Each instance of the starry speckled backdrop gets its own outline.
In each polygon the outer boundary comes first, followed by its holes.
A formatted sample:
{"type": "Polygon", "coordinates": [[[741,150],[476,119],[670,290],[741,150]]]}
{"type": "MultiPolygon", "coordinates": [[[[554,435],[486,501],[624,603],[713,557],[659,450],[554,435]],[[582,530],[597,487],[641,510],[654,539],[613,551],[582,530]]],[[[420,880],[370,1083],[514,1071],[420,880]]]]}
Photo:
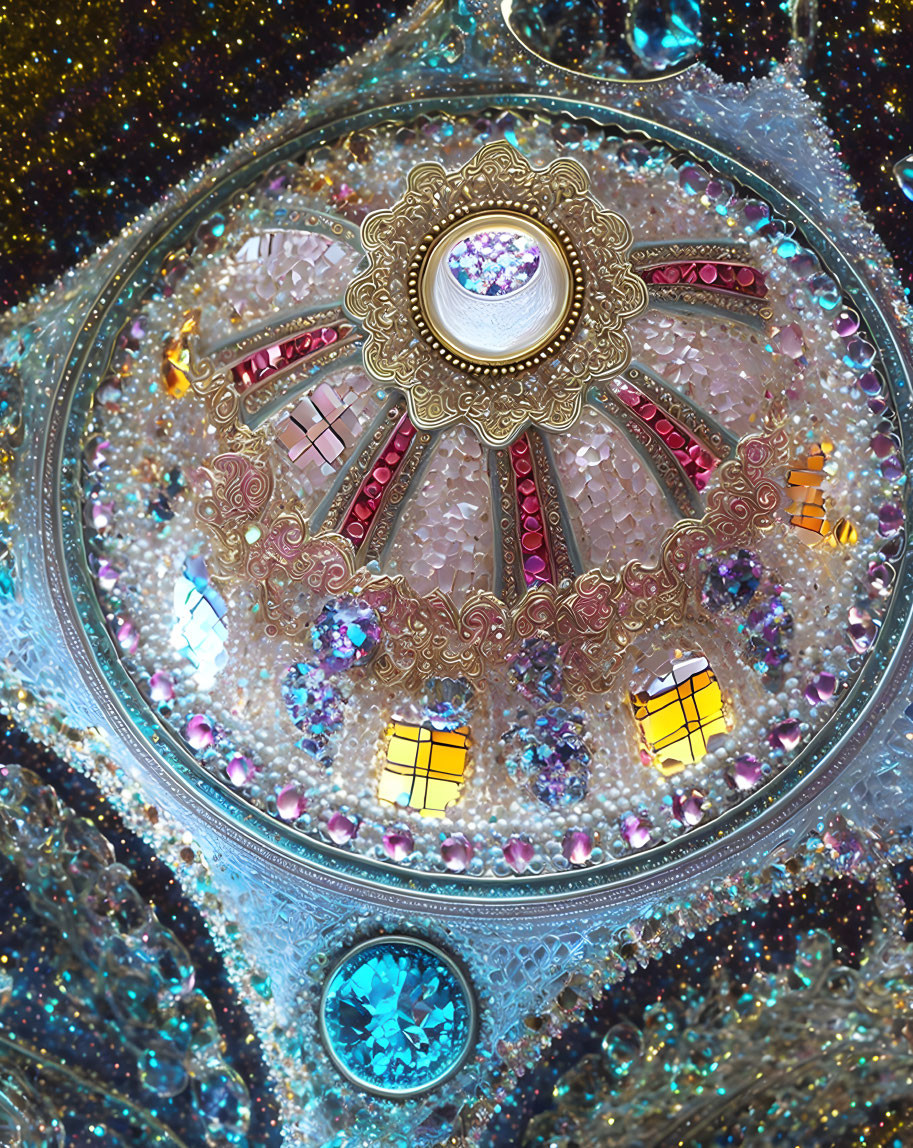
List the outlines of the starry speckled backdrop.
{"type": "MultiPolygon", "coordinates": [[[[306,90],[309,79],[362,45],[408,6],[403,0],[187,0],[88,0],[80,4],[32,5],[20,0],[1,3],[0,153],[4,175],[0,196],[0,308],[17,303],[110,236],[210,154],[225,146],[244,128],[306,90]]],[[[861,188],[864,203],[903,270],[908,290],[913,281],[913,208],[891,176],[891,164],[913,150],[913,7],[908,0],[820,0],[820,25],[810,63],[809,88],[824,104],[826,117],[861,188]]],[[[785,48],[787,22],[780,5],[770,0],[704,0],[705,60],[731,80],[744,80],[767,69],[785,48]]],[[[607,29],[621,28],[623,7],[615,0],[600,0],[600,18],[607,29]]]]}

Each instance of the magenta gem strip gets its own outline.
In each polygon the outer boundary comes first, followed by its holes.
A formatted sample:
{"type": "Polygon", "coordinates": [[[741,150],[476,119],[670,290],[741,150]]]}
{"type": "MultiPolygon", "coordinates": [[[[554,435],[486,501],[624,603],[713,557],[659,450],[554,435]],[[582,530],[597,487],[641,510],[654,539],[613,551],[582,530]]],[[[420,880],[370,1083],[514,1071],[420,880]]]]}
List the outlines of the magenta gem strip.
{"type": "Polygon", "coordinates": [[[343,517],[339,530],[353,545],[357,552],[365,545],[375,524],[379,512],[389,491],[401,473],[417,432],[408,415],[404,413],[378,453],[372,466],[359,485],[358,489],[343,517]]]}
{"type": "Polygon", "coordinates": [[[233,367],[232,372],[236,389],[241,394],[252,393],[281,371],[295,364],[312,358],[326,348],[350,335],[353,329],[351,324],[341,323],[335,325],[306,330],[251,353],[233,367]]]}
{"type": "Polygon", "coordinates": [[[618,397],[636,416],[641,422],[661,440],[680,465],[686,476],[699,492],[704,490],[712,472],[721,460],[696,439],[688,429],[666,412],[663,408],[628,381],[614,383],[613,388],[618,397]]]}
{"type": "Polygon", "coordinates": [[[637,270],[647,284],[665,285],[682,284],[694,285],[709,290],[761,298],[767,297],[767,289],[763,274],[746,264],[717,261],[673,261],[659,265],[637,270]]]}
{"type": "Polygon", "coordinates": [[[555,573],[548,528],[528,436],[524,433],[508,448],[515,486],[515,515],[525,580],[528,587],[542,583],[555,584],[555,573]]]}

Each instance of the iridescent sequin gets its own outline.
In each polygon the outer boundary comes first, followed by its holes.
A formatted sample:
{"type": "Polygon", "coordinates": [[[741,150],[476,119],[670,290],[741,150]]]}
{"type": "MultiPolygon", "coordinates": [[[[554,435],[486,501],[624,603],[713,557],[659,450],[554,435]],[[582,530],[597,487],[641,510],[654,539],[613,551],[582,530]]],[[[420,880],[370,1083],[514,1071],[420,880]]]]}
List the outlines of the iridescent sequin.
{"type": "Polygon", "coordinates": [[[476,295],[487,296],[505,296],[526,285],[538,270],[540,262],[540,248],[531,237],[517,231],[492,231],[484,230],[460,240],[448,254],[448,267],[459,285],[476,295]]]}
{"type": "Polygon", "coordinates": [[[371,607],[359,600],[350,597],[329,601],[311,628],[311,642],[318,668],[326,673],[335,673],[347,670],[369,658],[378,644],[381,634],[379,619],[371,607]]]}
{"type": "Polygon", "coordinates": [[[528,724],[519,725],[505,735],[505,740],[511,741],[516,751],[507,761],[509,773],[526,783],[536,798],[551,809],[580,801],[586,796],[590,775],[590,754],[584,739],[584,722],[582,716],[554,705],[543,711],[528,724]]]}
{"type": "Polygon", "coordinates": [[[283,697],[291,720],[303,734],[297,745],[311,755],[328,764],[333,760],[328,750],[331,738],[342,726],[345,700],[339,690],[329,681],[321,670],[299,662],[288,670],[283,686],[283,697]]]}
{"type": "Polygon", "coordinates": [[[706,565],[706,573],[701,595],[703,604],[714,612],[726,609],[737,609],[748,604],[756,592],[763,573],[763,567],[758,557],[747,550],[741,550],[736,553],[713,559],[706,565]]]}

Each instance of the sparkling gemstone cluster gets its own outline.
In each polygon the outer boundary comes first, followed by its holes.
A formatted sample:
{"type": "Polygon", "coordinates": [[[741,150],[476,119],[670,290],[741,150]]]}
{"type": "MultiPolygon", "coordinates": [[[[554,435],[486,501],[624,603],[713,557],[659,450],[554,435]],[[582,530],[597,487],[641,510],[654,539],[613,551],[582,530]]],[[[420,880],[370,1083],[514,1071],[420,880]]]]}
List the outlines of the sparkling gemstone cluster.
{"type": "Polygon", "coordinates": [[[449,269],[459,285],[476,295],[495,297],[508,295],[522,287],[532,279],[539,267],[541,254],[537,243],[530,237],[518,231],[479,231],[459,241],[447,255],[449,269]]]}
{"type": "MultiPolygon", "coordinates": [[[[433,871],[499,874],[567,868],[562,840],[585,825],[595,845],[586,864],[605,853],[623,857],[648,832],[651,842],[690,830],[692,818],[669,816],[678,793],[702,792],[702,825],[791,762],[795,719],[800,742],[829,719],[878,635],[893,591],[904,530],[902,443],[883,364],[861,318],[814,256],[768,206],[690,163],[677,167],[662,150],[578,125],[570,129],[512,114],[481,123],[441,117],[408,138],[378,127],[357,162],[347,143],[327,144],[251,190],[251,205],[209,220],[192,248],[172,251],[152,289],[140,298],[98,387],[84,442],[86,555],[104,619],[129,674],[202,765],[271,814],[368,857],[433,871]],[[458,150],[507,132],[539,168],[564,153],[579,152],[600,203],[623,202],[637,238],[716,235],[741,239],[756,280],[738,285],[766,293],[776,328],[767,334],[709,314],[650,310],[627,324],[636,360],[737,437],[751,435],[774,409],[785,411],[792,460],[808,457],[811,441],[829,444],[822,498],[834,529],[852,511],[852,525],[836,548],[808,541],[783,518],[742,557],[737,547],[711,556],[720,568],[697,573],[693,603],[715,636],[710,661],[733,702],[738,724],[673,783],[640,764],[636,726],[624,701],[631,667],[622,669],[615,692],[563,703],[559,662],[523,646],[510,663],[489,667],[472,700],[472,757],[446,830],[412,809],[379,803],[372,762],[391,714],[434,725],[435,716],[416,688],[398,692],[362,672],[331,668],[339,655],[292,642],[267,642],[242,580],[216,582],[224,605],[224,658],[211,685],[175,638],[174,584],[162,570],[182,571],[189,553],[210,557],[213,538],[195,517],[202,466],[199,396],[188,386],[189,346],[229,346],[241,317],[246,330],[264,329],[256,380],[242,395],[230,368],[257,352],[219,359],[274,467],[275,501],[313,516],[364,450],[365,434],[383,427],[342,531],[357,552],[389,518],[393,491],[407,490],[386,550],[377,549],[379,572],[459,611],[478,591],[497,593],[502,507],[491,500],[487,449],[465,425],[444,429],[426,446],[407,425],[383,420],[392,398],[355,363],[339,361],[320,376],[337,396],[357,404],[358,424],[332,465],[299,468],[279,436],[314,391],[309,385],[310,332],[336,329],[337,323],[308,324],[280,339],[266,334],[277,311],[298,299],[323,310],[344,295],[359,259],[355,245],[304,228],[306,212],[339,212],[341,228],[361,218],[367,204],[387,207],[400,195],[402,169],[429,158],[451,169],[458,150]],[[150,435],[137,456],[135,410],[146,411],[150,435]],[[767,605],[766,576],[782,587],[781,606],[767,605]],[[500,738],[508,724],[527,729],[509,747],[500,738]],[[413,481],[405,472],[421,449],[426,459],[413,481]],[[639,825],[626,834],[617,828],[630,813],[639,825]],[[506,759],[517,764],[511,786],[506,759]]],[[[644,436],[623,431],[589,403],[568,431],[549,436],[550,473],[520,436],[506,451],[520,592],[561,596],[552,486],[559,488],[582,571],[619,571],[628,563],[655,564],[665,534],[681,515],[655,458],[670,454],[702,501],[715,499],[722,469],[652,391],[622,413],[644,436]]],[[[712,282],[702,259],[693,287],[726,294],[728,271],[712,282]]],[[[300,609],[316,619],[327,597],[306,591],[300,609]]],[[[675,640],[682,649],[699,646],[689,622],[675,640]]],[[[195,623],[210,616],[194,597],[195,623]]],[[[321,338],[315,356],[339,349],[321,338]]]]}
{"type": "Polygon", "coordinates": [[[520,709],[517,723],[501,739],[511,748],[507,763],[508,772],[529,790],[546,807],[553,808],[575,804],[586,796],[590,777],[591,756],[585,741],[585,721],[582,714],[568,711],[559,704],[563,699],[562,680],[563,669],[557,645],[541,638],[527,639],[510,664],[511,676],[518,692],[537,707],[533,713],[520,709]]]}
{"type": "Polygon", "coordinates": [[[749,551],[743,549],[734,554],[718,557],[708,562],[701,597],[702,603],[709,609],[715,612],[728,609],[734,610],[748,604],[754,596],[763,575],[763,567],[759,558],[749,551]]]}

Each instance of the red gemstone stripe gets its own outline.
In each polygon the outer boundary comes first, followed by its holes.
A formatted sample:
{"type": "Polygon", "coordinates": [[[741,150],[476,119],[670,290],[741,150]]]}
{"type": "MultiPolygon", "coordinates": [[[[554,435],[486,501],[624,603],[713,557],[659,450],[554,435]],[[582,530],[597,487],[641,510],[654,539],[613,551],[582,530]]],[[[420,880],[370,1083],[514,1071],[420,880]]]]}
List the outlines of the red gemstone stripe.
{"type": "Polygon", "coordinates": [[[752,296],[758,298],[766,297],[767,289],[763,275],[755,269],[745,264],[722,262],[676,261],[644,269],[639,272],[648,284],[664,285],[682,283],[694,285],[712,290],[752,296]]]}
{"type": "Polygon", "coordinates": [[[407,415],[403,415],[376,456],[373,465],[362,481],[342,521],[339,532],[349,539],[358,551],[368,537],[387,492],[401,471],[416,433],[415,428],[407,415]]]}
{"type": "Polygon", "coordinates": [[[352,332],[351,324],[338,325],[307,330],[257,351],[242,360],[232,368],[236,389],[243,394],[261,385],[277,373],[290,365],[307,359],[352,332]]]}
{"type": "Polygon", "coordinates": [[[686,475],[699,492],[705,488],[710,475],[720,460],[711,453],[681,424],[674,419],[651,399],[627,381],[619,381],[614,388],[619,399],[634,412],[643,423],[659,437],[680,464],[686,475]]]}
{"type": "Polygon", "coordinates": [[[527,586],[543,583],[555,584],[554,566],[550,549],[547,523],[537,482],[528,437],[524,433],[508,448],[515,481],[517,530],[521,551],[524,575],[527,586]]]}

